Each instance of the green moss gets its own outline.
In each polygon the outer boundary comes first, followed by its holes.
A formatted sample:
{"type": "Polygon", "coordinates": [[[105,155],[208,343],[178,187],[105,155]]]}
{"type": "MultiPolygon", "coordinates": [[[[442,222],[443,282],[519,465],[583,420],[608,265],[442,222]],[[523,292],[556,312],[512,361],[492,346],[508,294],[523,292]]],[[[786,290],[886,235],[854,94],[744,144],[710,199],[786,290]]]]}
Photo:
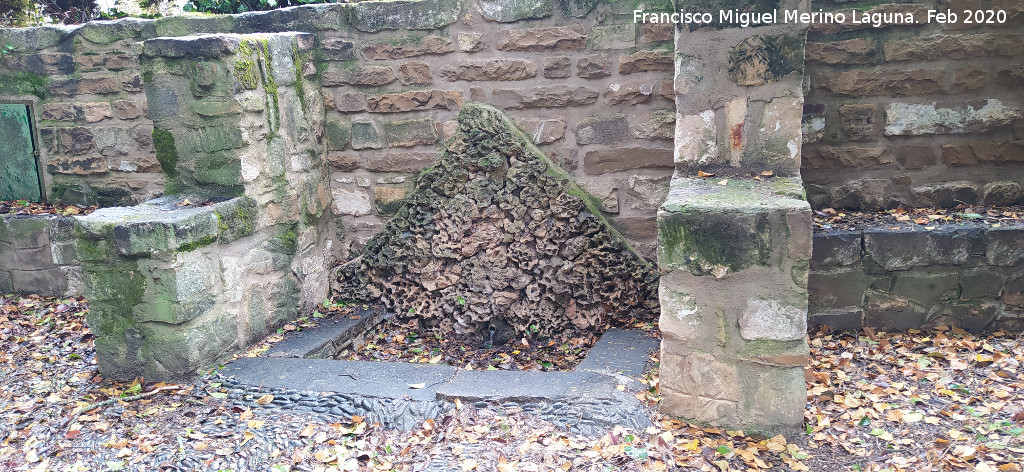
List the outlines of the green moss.
{"type": "Polygon", "coordinates": [[[175,145],[175,141],[174,137],[169,131],[159,128],[154,127],[152,134],[155,152],[158,161],[165,174],[168,178],[172,179],[178,176],[178,172],[176,168],[179,159],[175,145]]]}
{"type": "Polygon", "coordinates": [[[294,226],[284,231],[276,238],[282,253],[293,254],[297,251],[297,240],[298,236],[294,226]]]}
{"type": "Polygon", "coordinates": [[[295,75],[295,88],[299,101],[300,107],[305,115],[307,107],[303,74],[303,69],[305,61],[308,60],[307,54],[301,54],[298,50],[297,46],[293,45],[292,50],[292,56],[295,75]]]}
{"type": "Polygon", "coordinates": [[[208,246],[209,245],[216,241],[217,238],[213,236],[207,236],[195,241],[180,245],[177,249],[178,252],[190,252],[202,247],[208,246]]]}
{"type": "Polygon", "coordinates": [[[46,87],[49,81],[47,77],[23,71],[4,75],[0,75],[0,95],[33,95],[41,99],[45,99],[47,95],[46,87]]]}

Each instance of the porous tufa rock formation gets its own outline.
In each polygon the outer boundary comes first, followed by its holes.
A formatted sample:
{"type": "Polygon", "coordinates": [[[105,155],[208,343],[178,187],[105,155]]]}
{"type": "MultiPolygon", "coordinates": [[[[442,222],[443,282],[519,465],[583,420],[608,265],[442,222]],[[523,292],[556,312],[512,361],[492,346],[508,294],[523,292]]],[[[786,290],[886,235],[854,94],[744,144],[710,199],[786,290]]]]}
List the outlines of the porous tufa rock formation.
{"type": "Polygon", "coordinates": [[[333,295],[339,299],[381,303],[404,319],[418,319],[424,328],[463,334],[486,331],[489,326],[509,326],[517,332],[544,336],[569,330],[600,331],[613,319],[652,318],[657,308],[657,270],[633,250],[602,216],[591,198],[562,170],[540,153],[506,115],[491,106],[468,103],[459,115],[459,130],[438,163],[417,177],[414,191],[394,217],[368,242],[363,255],[340,267],[333,295]]]}

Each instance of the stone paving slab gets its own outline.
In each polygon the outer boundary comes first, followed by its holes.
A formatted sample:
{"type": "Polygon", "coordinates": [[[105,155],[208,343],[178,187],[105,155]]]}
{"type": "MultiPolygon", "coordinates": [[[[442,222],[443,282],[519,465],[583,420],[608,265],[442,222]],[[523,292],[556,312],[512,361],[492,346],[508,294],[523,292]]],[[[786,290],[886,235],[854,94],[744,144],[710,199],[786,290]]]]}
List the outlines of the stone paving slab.
{"type": "Polygon", "coordinates": [[[593,372],[608,375],[622,375],[636,380],[642,375],[648,361],[651,352],[657,351],[660,347],[660,340],[648,336],[645,332],[637,330],[623,330],[614,328],[606,331],[599,340],[591,349],[585,358],[574,370],[582,372],[593,372]]]}
{"type": "Polygon", "coordinates": [[[617,384],[613,378],[590,372],[532,372],[487,370],[459,370],[451,380],[438,389],[437,394],[440,398],[455,399],[472,402],[482,401],[492,403],[520,403],[538,401],[566,402],[584,400],[611,400],[617,384]]]}
{"type": "Polygon", "coordinates": [[[318,392],[345,392],[373,398],[407,399],[418,401],[434,401],[439,387],[454,376],[457,369],[451,366],[359,361],[343,361],[320,359],[256,358],[241,358],[229,364],[221,371],[221,375],[234,378],[237,383],[274,389],[285,389],[318,392]],[[425,384],[423,388],[413,388],[409,385],[425,384]]]}
{"type": "Polygon", "coordinates": [[[391,315],[384,310],[377,307],[365,310],[360,310],[347,316],[321,321],[317,327],[297,332],[288,333],[284,340],[274,345],[264,356],[271,358],[296,358],[331,359],[374,326],[391,315]],[[359,316],[353,320],[352,316],[359,316]]]}

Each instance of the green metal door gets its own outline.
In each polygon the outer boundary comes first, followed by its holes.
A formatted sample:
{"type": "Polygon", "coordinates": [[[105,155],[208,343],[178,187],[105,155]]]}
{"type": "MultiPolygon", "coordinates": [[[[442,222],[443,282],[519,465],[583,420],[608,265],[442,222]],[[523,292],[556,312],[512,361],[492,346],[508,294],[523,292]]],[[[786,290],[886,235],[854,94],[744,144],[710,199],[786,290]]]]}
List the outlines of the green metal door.
{"type": "Polygon", "coordinates": [[[0,200],[17,200],[22,199],[36,202],[41,201],[41,191],[29,117],[28,105],[21,104],[0,104],[0,200]]]}

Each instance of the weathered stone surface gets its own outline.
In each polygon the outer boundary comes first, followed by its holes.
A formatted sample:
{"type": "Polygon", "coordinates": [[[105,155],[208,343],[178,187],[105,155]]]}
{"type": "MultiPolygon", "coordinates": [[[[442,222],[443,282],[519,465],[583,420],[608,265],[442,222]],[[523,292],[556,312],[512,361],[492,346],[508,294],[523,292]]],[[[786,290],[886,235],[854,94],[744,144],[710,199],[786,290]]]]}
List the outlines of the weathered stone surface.
{"type": "Polygon", "coordinates": [[[868,38],[856,38],[847,40],[823,42],[807,42],[806,47],[806,59],[808,63],[817,64],[867,64],[872,62],[875,49],[875,42],[868,38]]]}
{"type": "Polygon", "coordinates": [[[972,205],[977,203],[979,199],[977,189],[973,183],[961,181],[962,182],[946,182],[915,187],[911,189],[912,196],[918,205],[942,208],[949,208],[964,204],[972,205]]]}
{"type": "Polygon", "coordinates": [[[351,140],[351,127],[345,123],[333,120],[327,120],[324,125],[324,133],[327,143],[327,147],[329,151],[339,150],[343,150],[347,148],[351,140]]]}
{"type": "Polygon", "coordinates": [[[987,228],[985,236],[986,248],[986,260],[989,265],[1009,267],[1014,267],[1024,263],[1024,230],[1018,227],[1000,227],[998,228],[987,228]]]}
{"type": "Polygon", "coordinates": [[[121,86],[114,77],[104,77],[86,77],[79,80],[77,87],[77,93],[82,94],[90,94],[101,95],[117,93],[121,91],[121,86]]]}
{"type": "Polygon", "coordinates": [[[632,23],[621,24],[602,26],[596,26],[592,29],[591,48],[595,50],[612,50],[633,48],[636,44],[636,25],[632,23]]]}
{"type": "Polygon", "coordinates": [[[491,59],[485,60],[463,61],[443,67],[440,72],[441,76],[450,81],[508,81],[523,80],[535,77],[537,72],[537,67],[535,63],[529,61],[517,59],[491,59]]]}
{"type": "Polygon", "coordinates": [[[552,57],[546,57],[543,61],[543,76],[546,78],[567,78],[571,76],[572,61],[570,57],[566,56],[556,56],[552,57]]]}
{"type": "Polygon", "coordinates": [[[39,75],[47,75],[58,74],[63,75],[75,73],[75,63],[72,55],[61,53],[37,53],[26,55],[12,55],[3,57],[3,64],[8,68],[12,70],[26,72],[39,75]]]}
{"type": "Polygon", "coordinates": [[[923,325],[927,311],[927,308],[908,299],[884,292],[869,290],[865,295],[865,302],[863,324],[869,326],[890,330],[904,331],[910,329],[917,329],[923,325]]]}
{"type": "Polygon", "coordinates": [[[983,254],[982,228],[975,226],[960,227],[956,226],[940,226],[932,230],[920,230],[916,228],[893,230],[881,228],[873,228],[864,230],[864,246],[866,255],[887,271],[906,270],[915,267],[934,265],[959,265],[965,263],[972,254],[983,254]]]}
{"type": "Polygon", "coordinates": [[[428,118],[399,121],[386,122],[381,125],[389,147],[407,147],[432,144],[438,141],[438,136],[432,119],[428,118]]]}
{"type": "Polygon", "coordinates": [[[372,121],[356,121],[352,123],[351,144],[352,148],[357,150],[364,149],[381,149],[385,147],[385,143],[383,134],[376,123],[372,121]]]}
{"type": "Polygon", "coordinates": [[[75,106],[77,112],[78,118],[88,123],[95,123],[112,117],[112,111],[109,102],[91,102],[89,103],[77,103],[75,106]]]}
{"type": "Polygon", "coordinates": [[[822,326],[827,326],[833,330],[842,331],[859,331],[863,326],[863,310],[858,307],[850,307],[839,309],[828,309],[810,312],[808,319],[808,329],[813,331],[822,326]]]}
{"type": "Polygon", "coordinates": [[[615,114],[611,115],[596,115],[585,118],[578,123],[574,129],[577,144],[611,144],[619,142],[626,138],[628,129],[628,123],[624,114],[615,114]]]}
{"type": "Polygon", "coordinates": [[[911,70],[885,70],[873,71],[855,70],[825,74],[818,77],[817,86],[839,95],[858,96],[890,95],[903,96],[925,95],[942,91],[946,76],[946,71],[935,69],[915,69],[911,70]]]}
{"type": "Polygon", "coordinates": [[[893,197],[894,193],[892,189],[894,182],[890,179],[876,179],[868,178],[851,181],[831,190],[830,194],[832,205],[837,208],[872,210],[884,209],[894,207],[899,202],[893,197]]]}
{"type": "Polygon", "coordinates": [[[748,299],[747,308],[739,318],[740,334],[745,340],[763,340],[790,341],[803,339],[806,333],[806,306],[791,306],[778,300],[770,299],[748,299]]]}
{"type": "Polygon", "coordinates": [[[45,120],[66,121],[74,121],[77,117],[77,113],[74,104],[70,103],[46,103],[41,105],[40,112],[40,117],[45,120]]]}
{"type": "Polygon", "coordinates": [[[611,59],[604,55],[590,55],[580,58],[577,62],[577,76],[581,78],[593,79],[610,76],[613,72],[613,63],[611,59]]]}
{"type": "Polygon", "coordinates": [[[874,168],[895,162],[893,155],[887,147],[862,145],[824,146],[818,145],[804,149],[804,165],[808,168],[874,168]]]}
{"type": "Polygon", "coordinates": [[[621,56],[619,60],[619,74],[628,74],[651,71],[670,71],[674,70],[674,65],[673,52],[670,50],[649,50],[645,51],[640,51],[627,55],[621,56]]]}
{"type": "Polygon", "coordinates": [[[1024,189],[1018,182],[1008,181],[986,183],[982,188],[982,194],[981,201],[982,205],[1002,206],[1016,205],[1024,203],[1024,189]]]}
{"type": "Polygon", "coordinates": [[[517,117],[515,120],[516,125],[522,129],[532,140],[534,144],[548,144],[554,142],[563,138],[565,133],[566,125],[565,119],[560,117],[549,119],[545,119],[530,117],[517,117]]]}
{"type": "Polygon", "coordinates": [[[805,144],[815,143],[824,138],[826,121],[824,105],[818,104],[805,104],[803,110],[801,130],[803,136],[801,141],[805,144]]]}
{"type": "Polygon", "coordinates": [[[367,244],[364,256],[341,267],[335,294],[341,299],[380,300],[402,318],[417,318],[423,325],[441,332],[480,333],[494,327],[495,338],[511,339],[534,325],[542,336],[552,332],[588,331],[603,325],[611,316],[650,316],[654,274],[647,263],[619,241],[585,200],[572,196],[581,192],[560,169],[538,153],[505,115],[489,106],[469,105],[460,113],[459,130],[439,162],[416,179],[416,186],[396,215],[367,244]],[[616,289],[602,289],[603,274],[616,274],[616,289]]]}
{"type": "Polygon", "coordinates": [[[989,99],[982,103],[968,103],[952,108],[941,108],[934,104],[889,103],[886,107],[886,121],[885,134],[891,136],[985,132],[1008,124],[1022,116],[1020,110],[997,99],[989,99]]]}
{"type": "Polygon", "coordinates": [[[368,170],[378,172],[418,172],[430,166],[436,158],[436,153],[430,152],[382,152],[380,153],[374,153],[365,157],[362,166],[368,170]]]}
{"type": "Polygon", "coordinates": [[[213,35],[201,35],[181,37],[162,37],[150,39],[143,42],[143,54],[152,57],[181,58],[193,58],[197,57],[214,58],[224,54],[230,54],[237,50],[239,43],[238,37],[234,35],[219,34],[213,35]]]}
{"type": "Polygon", "coordinates": [[[634,105],[647,102],[652,96],[654,90],[655,84],[646,82],[628,82],[624,83],[611,83],[603,95],[608,105],[634,105]]]}
{"type": "Polygon", "coordinates": [[[894,153],[897,161],[903,168],[912,170],[925,168],[936,163],[936,153],[932,146],[921,144],[910,144],[897,147],[894,153]]]}
{"type": "MultiPolygon", "coordinates": [[[[802,38],[780,35],[778,36],[755,36],[748,38],[729,51],[729,76],[737,85],[746,86],[755,86],[778,81],[790,73],[802,71],[804,51],[802,38]]],[[[667,62],[672,63],[671,52],[667,62]]]]}
{"type": "Polygon", "coordinates": [[[929,36],[890,41],[886,42],[884,46],[885,60],[890,61],[916,61],[973,59],[981,57],[996,56],[1011,56],[1024,53],[1024,35],[1019,34],[981,33],[970,34],[937,34],[929,36]]]}
{"type": "Polygon", "coordinates": [[[366,66],[338,67],[332,67],[327,69],[324,73],[322,78],[324,86],[352,85],[371,86],[380,86],[389,84],[397,80],[394,70],[389,66],[384,66],[364,65],[366,66]]]}
{"type": "Polygon", "coordinates": [[[626,148],[600,149],[589,151],[584,155],[584,169],[587,174],[595,175],[633,169],[674,168],[672,150],[661,148],[637,148],[631,147],[626,148]]]}
{"type": "Polygon", "coordinates": [[[390,113],[405,112],[417,110],[442,109],[454,110],[463,107],[464,99],[461,91],[424,90],[381,95],[381,96],[367,98],[367,111],[374,113],[390,113]]]}
{"type": "Polygon", "coordinates": [[[847,136],[852,140],[859,140],[874,135],[877,131],[877,120],[876,115],[877,107],[873,104],[858,104],[854,105],[845,105],[840,108],[840,118],[843,129],[847,136]]]}
{"type": "Polygon", "coordinates": [[[669,41],[674,40],[674,33],[675,29],[673,24],[669,23],[643,23],[641,26],[641,42],[645,44],[669,41]]]}
{"type": "Polygon", "coordinates": [[[975,142],[943,144],[941,150],[941,159],[944,164],[955,167],[972,166],[983,163],[1024,162],[1024,141],[997,141],[995,142],[975,142]]]}
{"type": "Polygon", "coordinates": [[[369,32],[403,28],[417,30],[433,30],[454,23],[459,19],[462,9],[462,3],[458,0],[402,0],[387,2],[363,2],[353,5],[350,11],[349,21],[358,31],[369,32]]]}
{"type": "Polygon", "coordinates": [[[138,118],[141,116],[141,111],[136,102],[128,100],[116,100],[112,103],[114,115],[119,119],[124,120],[130,120],[138,118]]]}
{"type": "Polygon", "coordinates": [[[367,109],[367,100],[365,94],[357,92],[338,92],[334,94],[334,105],[337,110],[341,112],[352,112],[363,111],[367,109]]]}
{"type": "Polygon", "coordinates": [[[952,88],[953,91],[960,92],[975,90],[982,88],[989,83],[990,79],[988,74],[983,68],[977,67],[969,67],[955,70],[953,79],[952,88]]]}
{"type": "Polygon", "coordinates": [[[527,19],[546,18],[553,13],[554,0],[477,0],[476,4],[481,14],[486,20],[504,23],[509,23],[527,19]]]}
{"type": "Polygon", "coordinates": [[[895,278],[891,292],[895,294],[906,298],[925,306],[930,306],[940,302],[949,302],[959,298],[959,277],[957,273],[943,268],[917,268],[896,273],[895,278]]]}
{"type": "Polygon", "coordinates": [[[860,231],[830,231],[830,232],[815,234],[814,239],[812,258],[810,264],[811,270],[831,267],[852,265],[860,261],[862,257],[861,251],[862,247],[862,235],[860,231]]]}
{"type": "Polygon", "coordinates": [[[351,61],[357,59],[355,52],[355,45],[352,41],[336,38],[324,39],[321,43],[321,49],[324,59],[334,61],[351,61]]]}
{"type": "Polygon", "coordinates": [[[399,66],[399,73],[401,77],[403,85],[427,85],[433,83],[433,79],[431,75],[429,66],[425,63],[416,61],[413,61],[404,63],[399,66]]]}
{"type": "Polygon", "coordinates": [[[634,138],[641,139],[649,139],[670,140],[674,139],[676,114],[671,110],[659,110],[646,119],[634,123],[631,127],[631,133],[634,138]]]}
{"type": "Polygon", "coordinates": [[[565,85],[558,85],[554,86],[543,86],[530,89],[497,89],[492,92],[492,103],[500,107],[507,108],[562,107],[586,105],[596,102],[598,97],[598,91],[581,86],[575,87],[565,85]]]}
{"type": "Polygon", "coordinates": [[[669,189],[670,176],[657,176],[631,175],[627,181],[627,206],[634,209],[656,211],[666,199],[669,189]]]}
{"type": "Polygon", "coordinates": [[[344,215],[359,216],[369,214],[372,209],[369,195],[364,190],[357,188],[331,188],[332,202],[332,210],[335,215],[344,215]]]}
{"type": "Polygon", "coordinates": [[[483,50],[487,47],[487,43],[484,39],[483,33],[475,32],[464,32],[457,35],[457,43],[459,51],[464,52],[475,52],[483,50]]]}
{"type": "Polygon", "coordinates": [[[587,37],[585,27],[578,25],[572,26],[550,27],[509,30],[503,32],[497,48],[502,51],[565,51],[570,50],[575,51],[582,50],[586,44],[587,37]]]}
{"type": "Polygon", "coordinates": [[[366,59],[377,60],[387,60],[407,58],[425,55],[439,55],[455,51],[452,42],[449,38],[436,35],[430,35],[422,38],[411,37],[406,40],[374,43],[363,47],[362,54],[366,59]]]}
{"type": "Polygon", "coordinates": [[[814,270],[809,273],[808,280],[808,300],[810,313],[815,313],[831,310],[847,311],[863,305],[864,292],[870,288],[889,289],[892,281],[892,275],[872,276],[867,274],[860,265],[837,267],[825,270],[814,270]]]}
{"type": "Polygon", "coordinates": [[[1024,89],[1024,63],[1006,66],[997,72],[994,80],[995,84],[1004,89],[1014,91],[1018,91],[1024,89]]]}

